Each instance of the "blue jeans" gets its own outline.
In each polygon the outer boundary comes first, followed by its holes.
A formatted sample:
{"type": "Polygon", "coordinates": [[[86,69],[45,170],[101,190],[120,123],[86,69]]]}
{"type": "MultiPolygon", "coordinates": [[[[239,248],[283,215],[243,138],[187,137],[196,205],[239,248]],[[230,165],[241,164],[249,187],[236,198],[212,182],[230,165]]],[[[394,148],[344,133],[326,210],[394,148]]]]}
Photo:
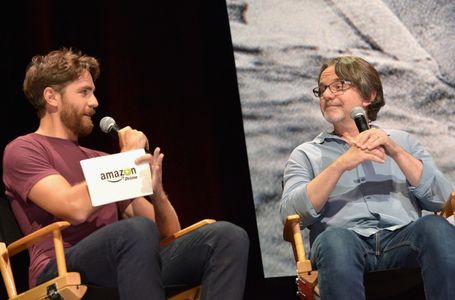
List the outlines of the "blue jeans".
{"type": "MultiPolygon", "coordinates": [[[[242,299],[246,277],[249,240],[245,231],[239,227],[230,223],[221,221],[205,226],[181,237],[166,247],[159,247],[159,233],[155,224],[146,218],[136,217],[108,225],[96,231],[65,251],[68,272],[79,272],[83,283],[103,287],[118,288],[120,299],[165,299],[164,287],[198,284],[202,284],[202,299],[242,299]]],[[[37,280],[38,284],[57,276],[57,270],[55,260],[51,260],[37,280]]]]}
{"type": "Polygon", "coordinates": [[[321,299],[365,299],[363,280],[364,273],[373,271],[397,268],[409,268],[420,267],[427,299],[455,299],[455,290],[452,285],[455,277],[455,227],[447,222],[444,218],[433,215],[423,217],[401,229],[394,231],[383,230],[367,238],[359,235],[350,230],[339,228],[329,228],[317,236],[311,248],[311,261],[319,273],[318,280],[321,295],[321,299]]]}

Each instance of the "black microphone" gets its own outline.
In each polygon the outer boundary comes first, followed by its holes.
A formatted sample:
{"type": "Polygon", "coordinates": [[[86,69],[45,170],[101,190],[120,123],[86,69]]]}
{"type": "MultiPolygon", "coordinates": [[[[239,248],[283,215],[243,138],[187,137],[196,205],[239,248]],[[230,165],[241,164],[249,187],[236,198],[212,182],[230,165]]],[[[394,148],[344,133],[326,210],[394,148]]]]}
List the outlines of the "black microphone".
{"type": "Polygon", "coordinates": [[[104,133],[108,133],[116,137],[117,137],[120,128],[112,117],[106,116],[101,119],[99,124],[100,128],[104,133]]]}
{"type": "Polygon", "coordinates": [[[370,127],[368,123],[366,118],[364,109],[362,107],[358,106],[357,106],[353,108],[350,114],[350,117],[354,120],[357,127],[360,133],[367,130],[371,128],[370,127]]]}
{"type": "MultiPolygon", "coordinates": [[[[112,117],[106,116],[101,119],[99,125],[100,129],[105,133],[109,133],[110,134],[116,139],[118,139],[118,132],[120,129],[116,122],[112,117]]],[[[144,150],[145,150],[146,153],[149,153],[148,142],[144,150]]]]}

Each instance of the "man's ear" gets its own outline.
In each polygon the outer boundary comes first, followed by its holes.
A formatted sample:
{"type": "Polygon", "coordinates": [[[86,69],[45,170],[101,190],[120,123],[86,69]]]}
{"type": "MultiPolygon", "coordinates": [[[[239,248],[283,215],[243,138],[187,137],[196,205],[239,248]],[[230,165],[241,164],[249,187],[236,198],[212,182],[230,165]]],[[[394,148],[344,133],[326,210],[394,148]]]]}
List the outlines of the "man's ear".
{"type": "Polygon", "coordinates": [[[363,101],[362,105],[365,109],[368,106],[375,100],[376,96],[376,91],[372,91],[370,95],[370,99],[366,100],[363,101]]]}
{"type": "Polygon", "coordinates": [[[45,101],[47,105],[49,105],[53,107],[57,107],[61,94],[54,89],[50,87],[46,87],[43,92],[43,96],[45,101]]]}

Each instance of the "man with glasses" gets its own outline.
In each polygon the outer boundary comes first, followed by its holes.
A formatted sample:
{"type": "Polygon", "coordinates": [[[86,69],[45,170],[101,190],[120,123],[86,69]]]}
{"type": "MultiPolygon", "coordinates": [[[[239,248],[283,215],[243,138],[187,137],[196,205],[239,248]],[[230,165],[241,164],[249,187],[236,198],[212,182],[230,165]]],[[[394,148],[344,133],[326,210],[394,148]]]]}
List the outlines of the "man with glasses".
{"type": "Polygon", "coordinates": [[[319,286],[322,299],[365,299],[363,277],[365,272],[388,269],[421,267],[427,299],[455,299],[455,290],[449,285],[455,277],[455,228],[442,217],[433,215],[421,216],[421,208],[432,212],[441,210],[452,190],[452,185],[437,167],[429,153],[409,134],[400,130],[386,130],[373,125],[367,130],[360,133],[350,113],[356,106],[365,109],[367,122],[375,121],[379,111],[385,104],[381,81],[375,68],[362,58],[345,56],[332,59],[322,65],[318,79],[319,85],[312,91],[320,101],[320,109],[325,119],[333,125],[333,132],[322,132],[314,140],[301,144],[292,153],[284,170],[284,188],[280,208],[282,218],[295,213],[300,215],[302,228],[309,227],[311,247],[310,259],[319,272],[319,286]]]}

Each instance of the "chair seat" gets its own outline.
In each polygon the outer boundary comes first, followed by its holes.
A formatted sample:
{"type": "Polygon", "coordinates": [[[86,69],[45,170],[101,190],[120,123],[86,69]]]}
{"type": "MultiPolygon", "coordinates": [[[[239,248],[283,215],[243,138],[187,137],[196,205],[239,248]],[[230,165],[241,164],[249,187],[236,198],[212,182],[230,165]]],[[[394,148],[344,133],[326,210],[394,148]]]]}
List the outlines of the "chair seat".
{"type": "Polygon", "coordinates": [[[367,298],[375,300],[384,299],[396,300],[401,299],[412,299],[414,300],[425,299],[420,268],[413,268],[411,269],[395,269],[371,272],[364,275],[364,280],[365,290],[367,298]]]}
{"type": "MultiPolygon", "coordinates": [[[[419,268],[415,268],[411,269],[395,269],[371,272],[364,275],[365,293],[368,300],[392,300],[411,299],[416,300],[425,299],[422,280],[419,268]]],[[[300,274],[297,279],[298,295],[301,299],[319,299],[320,295],[317,283],[317,271],[312,271],[310,274],[306,273],[300,274]]]]}
{"type": "MultiPolygon", "coordinates": [[[[166,287],[165,291],[167,300],[199,300],[201,292],[201,285],[194,285],[190,286],[186,285],[180,285],[182,286],[168,288],[166,287]]],[[[117,288],[107,288],[96,286],[88,285],[88,290],[83,299],[86,300],[105,300],[107,299],[112,300],[120,300],[117,288]]]]}

